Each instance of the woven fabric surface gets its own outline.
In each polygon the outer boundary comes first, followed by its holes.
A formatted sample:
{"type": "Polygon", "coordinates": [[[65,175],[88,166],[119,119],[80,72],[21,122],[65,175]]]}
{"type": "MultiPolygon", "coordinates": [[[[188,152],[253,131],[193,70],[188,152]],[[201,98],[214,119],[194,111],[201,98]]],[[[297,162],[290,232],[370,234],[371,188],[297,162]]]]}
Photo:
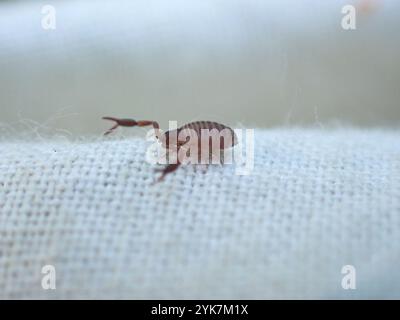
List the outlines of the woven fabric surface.
{"type": "Polygon", "coordinates": [[[400,145],[399,132],[374,130],[273,129],[255,131],[255,162],[252,174],[245,176],[236,175],[233,165],[211,166],[205,171],[191,166],[184,166],[158,184],[152,184],[157,176],[152,165],[145,162],[145,153],[149,143],[140,137],[114,137],[72,142],[51,140],[31,142],[0,141],[0,298],[227,298],[395,298],[400,298],[400,276],[397,268],[400,257],[400,145]],[[41,285],[43,265],[53,265],[56,270],[56,290],[44,290],[41,285]],[[343,265],[353,265],[357,273],[355,290],[344,290],[341,285],[343,265]]]}

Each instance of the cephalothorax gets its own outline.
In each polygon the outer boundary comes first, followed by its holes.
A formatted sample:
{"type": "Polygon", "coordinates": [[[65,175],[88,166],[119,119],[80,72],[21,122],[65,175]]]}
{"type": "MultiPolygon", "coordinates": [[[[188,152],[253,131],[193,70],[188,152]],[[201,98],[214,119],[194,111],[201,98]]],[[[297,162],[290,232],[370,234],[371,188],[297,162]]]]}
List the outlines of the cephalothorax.
{"type": "MultiPolygon", "coordinates": [[[[235,132],[230,128],[220,123],[209,121],[197,121],[186,124],[177,129],[167,131],[163,133],[160,132],[159,124],[154,121],[144,120],[138,121],[131,119],[122,119],[111,117],[104,117],[102,119],[114,121],[116,124],[107,131],[105,133],[106,136],[120,126],[129,127],[139,127],[152,126],[154,129],[156,137],[165,149],[174,150],[178,151],[183,147],[188,145],[188,143],[195,144],[198,149],[198,157],[204,156],[204,151],[207,153],[207,157],[211,156],[214,154],[219,153],[225,149],[230,148],[237,144],[237,138],[235,132]],[[218,145],[214,145],[217,137],[218,145]],[[208,145],[207,150],[205,150],[204,145],[208,145]]],[[[177,163],[170,163],[162,170],[162,174],[159,180],[162,180],[166,174],[170,173],[176,170],[182,163],[178,156],[177,163]]]]}

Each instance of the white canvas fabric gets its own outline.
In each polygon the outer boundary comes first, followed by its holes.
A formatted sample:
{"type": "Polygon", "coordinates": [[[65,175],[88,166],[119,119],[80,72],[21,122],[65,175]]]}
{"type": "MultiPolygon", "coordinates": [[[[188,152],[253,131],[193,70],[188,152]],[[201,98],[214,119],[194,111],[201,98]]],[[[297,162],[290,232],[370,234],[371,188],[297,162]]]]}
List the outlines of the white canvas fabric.
{"type": "Polygon", "coordinates": [[[400,298],[400,277],[398,269],[400,258],[400,145],[399,132],[374,130],[273,129],[255,131],[255,166],[251,176],[237,176],[232,165],[210,166],[205,173],[190,166],[181,167],[159,184],[152,184],[159,174],[144,160],[148,142],[139,137],[116,137],[81,140],[73,142],[50,140],[27,142],[3,140],[0,145],[0,299],[34,298],[60,299],[73,298],[212,298],[224,299],[235,298],[400,298]],[[56,290],[44,290],[41,285],[44,265],[54,265],[56,272],[56,290]],[[356,271],[356,290],[342,289],[343,265],[353,265],[356,271]]]}

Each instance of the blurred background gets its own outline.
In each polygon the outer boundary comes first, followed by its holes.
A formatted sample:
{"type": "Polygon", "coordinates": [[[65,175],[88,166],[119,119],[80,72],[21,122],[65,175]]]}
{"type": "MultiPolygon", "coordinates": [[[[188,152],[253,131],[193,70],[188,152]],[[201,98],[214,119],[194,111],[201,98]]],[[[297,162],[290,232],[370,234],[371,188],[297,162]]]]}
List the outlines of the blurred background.
{"type": "Polygon", "coordinates": [[[169,120],[177,120],[179,124],[195,120],[214,120],[235,126],[260,127],[291,126],[327,126],[333,124],[373,127],[379,126],[398,127],[400,120],[400,0],[202,0],[120,0],[0,1],[0,134],[8,134],[22,127],[31,128],[64,130],[71,134],[100,134],[111,124],[99,119],[105,115],[141,119],[158,120],[165,129],[169,120]],[[350,3],[357,8],[356,30],[345,30],[341,27],[342,7],[350,3]],[[55,6],[56,28],[48,30],[42,28],[43,5],[55,6]]]}

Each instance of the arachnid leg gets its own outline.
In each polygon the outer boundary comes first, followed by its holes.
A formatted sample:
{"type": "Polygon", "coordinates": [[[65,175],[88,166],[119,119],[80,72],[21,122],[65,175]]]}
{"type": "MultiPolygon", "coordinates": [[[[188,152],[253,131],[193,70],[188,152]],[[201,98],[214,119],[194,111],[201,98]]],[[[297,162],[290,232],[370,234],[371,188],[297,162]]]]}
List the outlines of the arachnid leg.
{"type": "Polygon", "coordinates": [[[173,164],[169,164],[163,169],[159,171],[162,171],[162,173],[160,177],[158,178],[157,182],[159,182],[163,180],[167,174],[174,172],[181,164],[181,163],[177,162],[179,163],[173,164]]]}
{"type": "Polygon", "coordinates": [[[148,126],[152,125],[155,130],[156,136],[158,138],[160,137],[159,128],[159,127],[158,123],[154,121],[144,120],[138,121],[131,119],[122,119],[111,117],[103,117],[104,120],[110,120],[116,122],[116,124],[104,133],[104,135],[108,135],[118,127],[121,126],[128,127],[132,127],[136,126],[141,127],[148,126]]]}

